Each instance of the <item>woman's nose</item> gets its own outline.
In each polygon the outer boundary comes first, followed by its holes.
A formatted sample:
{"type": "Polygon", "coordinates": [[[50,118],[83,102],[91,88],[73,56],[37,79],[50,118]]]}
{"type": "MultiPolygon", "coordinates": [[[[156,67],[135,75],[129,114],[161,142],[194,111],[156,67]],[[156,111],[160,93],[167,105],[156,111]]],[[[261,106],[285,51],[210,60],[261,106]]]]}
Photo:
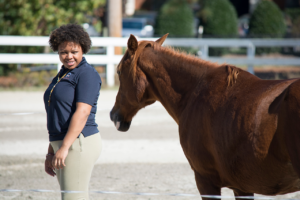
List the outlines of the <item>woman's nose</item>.
{"type": "Polygon", "coordinates": [[[72,53],[68,53],[67,56],[68,59],[70,59],[74,56],[73,55],[72,53]]]}

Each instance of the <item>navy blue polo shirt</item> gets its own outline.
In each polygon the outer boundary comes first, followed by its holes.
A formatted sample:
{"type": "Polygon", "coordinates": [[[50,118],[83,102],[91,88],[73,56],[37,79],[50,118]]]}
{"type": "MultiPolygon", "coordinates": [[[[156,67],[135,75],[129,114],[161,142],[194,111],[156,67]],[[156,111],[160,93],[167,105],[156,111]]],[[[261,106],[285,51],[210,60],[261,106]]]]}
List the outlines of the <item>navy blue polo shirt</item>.
{"type": "MultiPolygon", "coordinates": [[[[84,57],[83,58],[79,65],[68,73],[56,86],[53,90],[51,97],[50,107],[48,103],[50,92],[53,87],[57,81],[58,75],[56,75],[47,89],[44,94],[44,102],[47,115],[47,127],[49,134],[49,140],[52,141],[63,140],[66,134],[72,117],[76,109],[76,103],[81,102],[86,103],[92,106],[91,112],[89,116],[85,126],[82,131],[83,135],[86,137],[94,134],[99,132],[97,126],[98,126],[95,122],[95,116],[97,109],[97,102],[100,92],[102,82],[100,77],[97,71],[90,65],[86,61],[84,57]]],[[[62,67],[60,71],[60,77],[62,77],[69,69],[62,67]]]]}

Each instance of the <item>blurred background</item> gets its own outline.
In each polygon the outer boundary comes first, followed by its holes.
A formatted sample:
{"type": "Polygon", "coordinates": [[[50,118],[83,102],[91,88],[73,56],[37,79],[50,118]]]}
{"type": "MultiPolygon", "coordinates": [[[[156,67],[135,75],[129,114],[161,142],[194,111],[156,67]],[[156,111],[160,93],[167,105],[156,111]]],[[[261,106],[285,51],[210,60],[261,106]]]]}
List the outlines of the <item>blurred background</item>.
{"type": "MultiPolygon", "coordinates": [[[[71,23],[81,24],[92,37],[127,37],[131,34],[141,38],[159,37],[169,32],[169,38],[197,38],[200,43],[206,39],[239,39],[235,43],[249,39],[285,39],[291,41],[279,45],[255,46],[252,57],[258,58],[279,59],[284,58],[295,59],[288,62],[274,65],[270,62],[260,63],[235,62],[235,58],[249,58],[249,50],[246,46],[232,45],[217,47],[209,45],[203,56],[203,48],[193,45],[179,46],[175,41],[169,45],[191,54],[207,59],[215,57],[226,58],[226,62],[245,69],[264,79],[282,79],[300,77],[299,59],[300,53],[300,47],[299,40],[292,40],[300,37],[300,0],[294,0],[108,0],[89,0],[85,1],[79,0],[1,0],[0,5],[0,36],[49,36],[52,30],[64,24],[71,23]],[[249,66],[254,68],[249,70],[249,66]]],[[[57,64],[52,63],[21,62],[17,63],[18,55],[31,54],[54,54],[45,42],[40,45],[35,43],[30,46],[30,37],[20,38],[23,42],[28,39],[27,44],[9,43],[5,37],[0,37],[0,89],[32,87],[45,87],[57,72],[57,64]],[[9,53],[13,58],[10,64],[6,59],[9,53]]],[[[104,85],[113,86],[118,86],[118,82],[113,77],[107,85],[107,63],[92,63],[104,81],[104,85]]],[[[89,55],[106,55],[108,46],[101,47],[99,43],[90,50],[89,55]]],[[[118,47],[114,44],[114,55],[122,55],[126,50],[125,40],[119,43],[125,44],[118,47]]],[[[216,61],[225,61],[221,59],[216,61]]]]}
{"type": "MultiPolygon", "coordinates": [[[[91,36],[92,48],[86,56],[88,62],[94,66],[101,76],[103,83],[97,109],[96,119],[103,141],[102,153],[94,169],[90,185],[92,191],[111,191],[124,192],[121,194],[110,194],[92,193],[90,199],[141,200],[200,199],[192,171],[181,149],[178,132],[178,126],[159,102],[139,111],[128,132],[118,132],[109,118],[109,113],[114,104],[119,84],[115,69],[126,49],[127,39],[131,33],[140,39],[155,40],[164,34],[170,33],[164,44],[197,57],[215,62],[232,64],[248,71],[263,79],[284,79],[300,77],[300,0],[84,0],[0,0],[0,196],[0,200],[37,199],[60,199],[59,187],[56,179],[49,176],[44,172],[44,161],[48,145],[48,132],[46,128],[46,116],[43,101],[43,93],[61,66],[57,53],[50,49],[48,43],[50,32],[62,25],[70,23],[81,24],[91,36]],[[134,192],[159,193],[157,196],[125,194],[134,192]],[[30,189],[53,190],[50,192],[34,192],[30,189]],[[175,196],[165,195],[170,194],[193,194],[190,196],[175,196]],[[4,192],[1,189],[19,189],[18,191],[4,192]]],[[[286,195],[273,197],[277,199],[300,199],[300,192],[286,195]]],[[[227,188],[222,188],[222,195],[233,196],[232,191],[227,188]]]]}

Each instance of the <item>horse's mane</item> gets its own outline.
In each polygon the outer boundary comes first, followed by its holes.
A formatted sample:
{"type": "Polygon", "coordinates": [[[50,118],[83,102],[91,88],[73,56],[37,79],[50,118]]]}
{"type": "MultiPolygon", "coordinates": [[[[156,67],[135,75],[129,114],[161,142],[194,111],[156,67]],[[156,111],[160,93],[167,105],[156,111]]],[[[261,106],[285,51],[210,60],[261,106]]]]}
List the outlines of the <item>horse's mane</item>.
{"type": "MultiPolygon", "coordinates": [[[[163,47],[155,42],[148,42],[144,41],[139,44],[139,45],[137,50],[131,63],[130,69],[133,76],[134,82],[135,82],[137,71],[137,65],[138,59],[140,56],[145,47],[149,46],[148,45],[153,47],[155,51],[159,51],[161,54],[168,55],[175,57],[180,61],[183,61],[188,63],[191,65],[202,67],[213,68],[226,67],[227,69],[228,74],[227,79],[228,86],[232,86],[236,82],[240,69],[230,65],[224,64],[221,65],[217,63],[215,63],[201,59],[193,55],[182,52],[178,49],[176,49],[173,47],[167,46],[169,47],[163,47]]],[[[196,71],[200,68],[195,68],[196,71]]]]}
{"type": "Polygon", "coordinates": [[[175,57],[180,61],[184,61],[189,63],[190,64],[198,66],[205,66],[211,68],[216,68],[220,66],[219,64],[204,60],[191,54],[190,54],[180,51],[180,49],[169,46],[164,47],[157,45],[156,49],[168,55],[175,57]]]}

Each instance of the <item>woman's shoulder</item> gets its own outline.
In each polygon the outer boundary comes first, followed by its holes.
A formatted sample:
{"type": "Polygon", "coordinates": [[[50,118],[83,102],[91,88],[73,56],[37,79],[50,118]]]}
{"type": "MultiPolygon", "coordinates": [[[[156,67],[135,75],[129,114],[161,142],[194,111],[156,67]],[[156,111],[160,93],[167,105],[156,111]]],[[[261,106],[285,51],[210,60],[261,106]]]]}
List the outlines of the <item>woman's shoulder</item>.
{"type": "Polygon", "coordinates": [[[100,80],[100,76],[99,74],[93,66],[88,63],[85,63],[81,68],[80,72],[80,76],[86,76],[93,77],[98,79],[99,78],[100,80]]]}
{"type": "Polygon", "coordinates": [[[87,71],[96,71],[94,67],[88,63],[87,62],[81,67],[85,68],[82,70],[87,71]]]}

